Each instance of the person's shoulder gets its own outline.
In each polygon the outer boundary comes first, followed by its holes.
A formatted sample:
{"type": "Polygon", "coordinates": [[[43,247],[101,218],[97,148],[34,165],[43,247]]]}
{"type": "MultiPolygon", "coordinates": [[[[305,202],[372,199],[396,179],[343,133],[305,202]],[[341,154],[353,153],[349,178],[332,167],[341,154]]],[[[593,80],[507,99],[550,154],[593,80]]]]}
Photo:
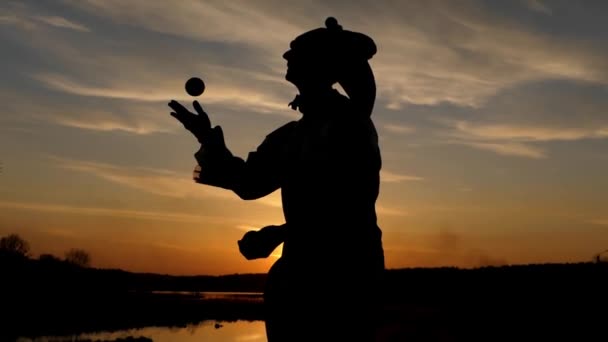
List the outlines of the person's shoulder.
{"type": "Polygon", "coordinates": [[[287,123],[276,129],[267,135],[266,138],[268,140],[282,140],[291,136],[298,125],[298,121],[291,121],[287,123]]]}

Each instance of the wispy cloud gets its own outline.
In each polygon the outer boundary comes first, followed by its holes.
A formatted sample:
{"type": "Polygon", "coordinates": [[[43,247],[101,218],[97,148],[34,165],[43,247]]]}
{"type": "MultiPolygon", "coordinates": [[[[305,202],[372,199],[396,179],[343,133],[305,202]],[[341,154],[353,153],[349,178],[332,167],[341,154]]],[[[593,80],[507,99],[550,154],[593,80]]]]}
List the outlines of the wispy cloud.
{"type": "MultiPolygon", "coordinates": [[[[49,73],[33,74],[32,77],[52,89],[80,96],[97,97],[113,99],[128,100],[138,102],[167,102],[172,99],[191,102],[192,98],[183,91],[183,82],[164,82],[153,84],[142,84],[135,81],[116,85],[98,86],[93,86],[61,75],[49,73]]],[[[278,97],[271,92],[267,93],[253,87],[239,87],[224,81],[207,90],[204,96],[204,104],[210,104],[221,105],[228,108],[266,114],[275,114],[292,117],[293,113],[288,108],[286,100],[278,97]]]]}
{"type": "MultiPolygon", "coordinates": [[[[174,3],[156,0],[135,0],[127,2],[112,0],[88,0],[84,1],[72,1],[73,5],[89,11],[94,14],[108,17],[116,21],[158,32],[204,41],[219,41],[241,43],[269,49],[279,43],[282,48],[287,47],[286,36],[293,37],[303,31],[304,27],[295,23],[293,19],[284,15],[278,16],[278,8],[270,3],[262,4],[254,4],[248,1],[204,1],[186,0],[174,3]]],[[[303,5],[301,9],[308,7],[303,5]]]]}
{"type": "Polygon", "coordinates": [[[483,150],[491,151],[501,155],[523,157],[538,159],[546,158],[546,154],[544,150],[540,148],[522,143],[500,142],[482,142],[464,141],[456,142],[456,143],[483,150]]]}
{"type": "Polygon", "coordinates": [[[382,182],[393,183],[395,183],[407,181],[421,181],[425,179],[422,177],[410,175],[402,174],[400,174],[385,170],[381,170],[381,173],[380,178],[382,182]]]}
{"type": "Polygon", "coordinates": [[[593,224],[600,225],[608,226],[608,219],[596,219],[589,221],[589,222],[593,224]]]}
{"type": "Polygon", "coordinates": [[[449,1],[439,1],[430,6],[415,1],[398,4],[395,8],[385,8],[394,13],[383,13],[383,21],[374,28],[368,27],[383,44],[376,63],[381,94],[388,99],[390,108],[397,109],[408,103],[434,105],[449,102],[457,105],[479,107],[488,99],[506,89],[528,82],[556,78],[607,83],[608,75],[600,66],[606,63],[598,59],[606,53],[592,44],[586,45],[576,41],[560,38],[524,27],[519,22],[489,11],[481,10],[476,2],[456,3],[449,1]],[[573,47],[567,50],[564,46],[573,47]]]}
{"type": "Polygon", "coordinates": [[[544,127],[503,124],[478,124],[470,122],[460,121],[455,126],[457,130],[477,138],[518,141],[530,142],[531,141],[557,141],[561,140],[565,141],[595,138],[608,138],[608,123],[606,127],[572,128],[544,127]]]}
{"type": "Polygon", "coordinates": [[[0,124],[3,130],[17,130],[30,131],[41,127],[50,128],[49,125],[57,125],[87,130],[110,132],[118,131],[141,135],[175,132],[182,129],[169,114],[169,108],[165,109],[157,103],[117,101],[100,105],[98,101],[76,101],[55,96],[42,96],[31,102],[31,95],[26,92],[0,92],[0,101],[4,101],[5,105],[2,111],[2,120],[10,124],[0,124]],[[29,125],[29,129],[21,126],[11,127],[11,122],[15,125],[29,125]]]}
{"type": "Polygon", "coordinates": [[[388,207],[381,205],[377,204],[376,207],[376,211],[379,215],[384,216],[408,216],[409,214],[408,210],[388,207]]]}
{"type": "MultiPolygon", "coordinates": [[[[537,80],[561,78],[606,83],[608,79],[607,64],[604,52],[592,44],[586,44],[525,28],[517,21],[480,7],[476,1],[455,4],[451,1],[436,1],[431,5],[423,1],[408,1],[399,3],[364,5],[336,4],[330,9],[341,14],[339,18],[346,27],[371,34],[381,48],[374,61],[380,93],[390,108],[397,109],[408,103],[433,105],[449,102],[466,106],[478,106],[502,90],[523,83],[537,80]],[[364,17],[360,16],[361,11],[368,14],[364,17]]],[[[272,65],[271,70],[283,69],[280,57],[291,39],[303,32],[323,25],[318,13],[327,13],[327,3],[313,0],[299,6],[300,17],[286,17],[279,4],[244,1],[225,2],[221,1],[181,1],[177,4],[160,1],[112,1],[89,0],[74,2],[75,5],[97,15],[150,30],[203,41],[231,42],[256,49],[272,65]]],[[[522,5],[547,13],[548,7],[538,1],[527,1],[522,5]]]]}
{"type": "Polygon", "coordinates": [[[386,124],[382,125],[382,128],[388,132],[398,134],[406,134],[411,133],[415,131],[415,128],[411,126],[402,125],[396,124],[386,124]]]}
{"type": "Polygon", "coordinates": [[[43,23],[56,27],[70,29],[83,32],[90,32],[89,28],[81,24],[76,23],[67,19],[63,17],[57,16],[35,16],[33,18],[43,23]]]}
{"type": "MultiPolygon", "coordinates": [[[[139,219],[159,221],[186,222],[224,222],[231,218],[223,217],[219,217],[196,215],[184,213],[153,211],[145,211],[118,209],[113,208],[83,207],[60,204],[24,202],[17,202],[1,201],[0,207],[10,209],[57,213],[62,213],[83,215],[102,216],[139,219]]],[[[70,233],[62,230],[58,231],[54,230],[52,232],[64,235],[70,233]]]]}
{"type": "Polygon", "coordinates": [[[183,174],[174,171],[157,169],[144,168],[122,167],[104,163],[66,159],[52,156],[48,158],[58,167],[74,171],[87,173],[102,179],[151,194],[169,197],[180,198],[207,198],[212,197],[230,199],[239,199],[235,195],[228,191],[212,187],[197,186],[192,179],[186,178],[183,174]]]}
{"type": "Polygon", "coordinates": [[[530,10],[549,15],[553,14],[551,9],[544,1],[540,0],[523,0],[523,2],[530,10]]]}
{"type": "Polygon", "coordinates": [[[56,28],[67,29],[82,32],[90,32],[90,29],[86,26],[61,16],[53,15],[39,15],[32,13],[31,9],[23,4],[9,3],[7,8],[0,8],[0,10],[3,10],[4,14],[0,15],[0,24],[8,25],[12,25],[22,29],[31,30],[37,29],[50,26],[56,28]]]}
{"type": "Polygon", "coordinates": [[[254,230],[258,230],[262,227],[258,227],[250,225],[249,225],[240,224],[235,226],[238,230],[246,232],[254,230]]]}
{"type": "MultiPolygon", "coordinates": [[[[197,184],[190,178],[184,177],[184,174],[169,170],[135,167],[137,168],[117,166],[105,163],[67,159],[53,156],[48,158],[58,167],[74,171],[87,173],[102,179],[131,188],[155,195],[177,198],[219,198],[228,200],[241,201],[239,197],[231,191],[220,188],[209,186],[204,186],[197,184]]],[[[256,203],[272,207],[282,207],[280,191],[275,192],[256,201],[256,203]]]]}
{"type": "Polygon", "coordinates": [[[50,122],[54,124],[88,130],[109,132],[114,131],[121,131],[134,134],[143,135],[158,133],[163,133],[175,131],[180,125],[170,125],[174,120],[167,115],[163,116],[158,114],[158,108],[148,105],[141,105],[127,104],[129,105],[116,107],[107,111],[103,109],[89,108],[84,109],[67,107],[64,109],[56,109],[52,115],[46,112],[43,115],[39,114],[34,114],[38,119],[50,122]]]}
{"type": "Polygon", "coordinates": [[[35,22],[25,17],[14,14],[6,14],[4,15],[0,15],[0,24],[5,25],[10,25],[18,27],[27,30],[33,30],[36,26],[35,22]]]}
{"type": "Polygon", "coordinates": [[[121,122],[121,120],[113,120],[111,116],[107,117],[92,118],[90,117],[82,117],[75,118],[56,115],[54,118],[55,123],[65,126],[88,130],[105,131],[122,131],[130,133],[143,135],[160,132],[167,132],[172,131],[165,126],[155,125],[149,122],[129,123],[121,122]]]}
{"type": "Polygon", "coordinates": [[[97,87],[86,85],[57,74],[39,74],[32,77],[36,79],[51,88],[69,93],[83,96],[104,97],[118,99],[124,99],[140,101],[167,101],[167,99],[188,99],[186,94],[175,90],[174,93],[167,93],[162,90],[155,89],[150,92],[146,91],[138,91],[131,89],[125,89],[106,87],[97,87]]]}

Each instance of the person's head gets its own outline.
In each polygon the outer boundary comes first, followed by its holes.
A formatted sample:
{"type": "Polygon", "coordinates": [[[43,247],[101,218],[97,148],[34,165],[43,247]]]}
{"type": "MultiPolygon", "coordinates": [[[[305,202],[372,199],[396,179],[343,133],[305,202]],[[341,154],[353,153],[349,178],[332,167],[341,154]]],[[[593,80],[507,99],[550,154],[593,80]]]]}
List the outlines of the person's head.
{"type": "Polygon", "coordinates": [[[325,22],[326,28],[318,28],[307,32],[295,38],[290,45],[290,49],[282,55],[287,61],[287,66],[286,80],[292,83],[302,91],[310,89],[317,90],[330,89],[334,83],[339,83],[352,101],[362,110],[370,116],[375,98],[375,83],[372,71],[368,61],[377,52],[375,42],[369,37],[361,33],[343,30],[335,18],[330,17],[325,22]]]}

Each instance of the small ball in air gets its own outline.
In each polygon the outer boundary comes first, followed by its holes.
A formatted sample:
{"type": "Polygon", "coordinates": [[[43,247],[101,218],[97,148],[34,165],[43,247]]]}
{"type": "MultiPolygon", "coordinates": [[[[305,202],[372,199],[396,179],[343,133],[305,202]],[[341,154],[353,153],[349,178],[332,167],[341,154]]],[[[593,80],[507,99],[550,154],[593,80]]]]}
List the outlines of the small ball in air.
{"type": "Polygon", "coordinates": [[[192,77],[186,82],[185,87],[188,94],[192,96],[197,96],[201,95],[204,91],[205,89],[205,85],[201,78],[196,77],[192,77]]]}

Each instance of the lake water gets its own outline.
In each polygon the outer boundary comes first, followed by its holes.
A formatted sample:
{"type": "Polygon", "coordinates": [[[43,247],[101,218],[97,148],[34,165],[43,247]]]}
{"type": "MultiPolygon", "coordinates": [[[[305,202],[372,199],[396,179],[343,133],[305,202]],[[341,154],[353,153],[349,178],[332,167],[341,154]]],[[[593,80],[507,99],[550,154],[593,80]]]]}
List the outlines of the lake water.
{"type": "Polygon", "coordinates": [[[138,329],[132,329],[113,332],[106,332],[57,337],[41,337],[33,339],[18,339],[17,342],[59,342],[76,341],[79,339],[102,340],[115,340],[119,338],[136,337],[146,337],[151,339],[155,342],[198,342],[202,341],[219,342],[267,342],[264,321],[242,321],[230,322],[204,321],[200,323],[183,327],[149,327],[138,329]]]}
{"type": "Polygon", "coordinates": [[[214,291],[204,292],[176,291],[152,291],[152,293],[159,294],[177,295],[181,295],[193,297],[198,298],[202,300],[209,299],[222,299],[234,301],[256,301],[261,302],[263,299],[263,293],[259,292],[226,292],[214,291]]]}
{"type": "MultiPolygon", "coordinates": [[[[135,337],[146,337],[151,339],[155,342],[198,342],[202,341],[219,342],[266,342],[266,334],[264,321],[248,321],[244,320],[227,322],[223,321],[207,320],[194,324],[181,327],[149,327],[108,332],[77,334],[66,336],[51,336],[31,338],[19,338],[15,342],[63,342],[83,340],[102,341],[108,340],[112,341],[120,338],[135,337]]],[[[200,300],[228,300],[234,302],[263,302],[262,293],[256,292],[192,292],[170,291],[155,291],[153,293],[169,295],[181,295],[200,300]]]]}

